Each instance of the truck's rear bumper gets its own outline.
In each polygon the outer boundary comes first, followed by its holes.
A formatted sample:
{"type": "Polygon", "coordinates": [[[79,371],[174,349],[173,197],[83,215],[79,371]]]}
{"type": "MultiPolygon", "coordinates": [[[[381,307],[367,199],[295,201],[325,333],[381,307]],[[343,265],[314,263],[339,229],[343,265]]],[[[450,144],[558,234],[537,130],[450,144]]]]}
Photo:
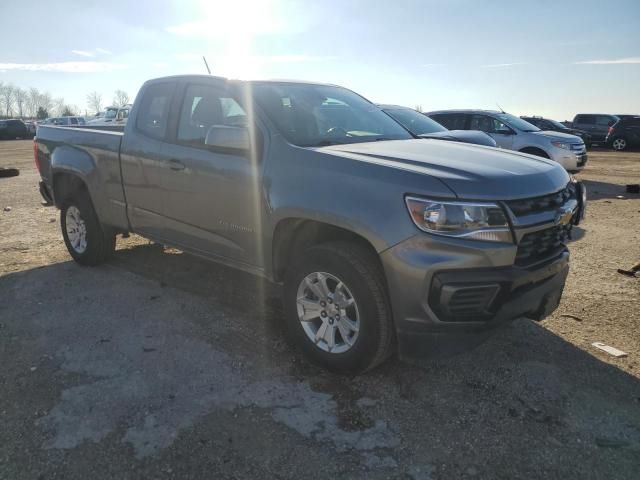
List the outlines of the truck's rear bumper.
{"type": "Polygon", "coordinates": [[[459,258],[455,259],[449,245],[435,250],[418,252],[414,250],[426,247],[420,240],[410,240],[391,249],[382,255],[389,286],[400,355],[404,357],[440,356],[468,349],[470,344],[480,343],[486,336],[486,332],[506,322],[522,317],[527,317],[539,320],[544,318],[556,308],[560,300],[568,272],[569,253],[567,249],[554,258],[530,267],[514,267],[509,245],[488,246],[476,251],[475,259],[466,248],[461,249],[459,258]]]}

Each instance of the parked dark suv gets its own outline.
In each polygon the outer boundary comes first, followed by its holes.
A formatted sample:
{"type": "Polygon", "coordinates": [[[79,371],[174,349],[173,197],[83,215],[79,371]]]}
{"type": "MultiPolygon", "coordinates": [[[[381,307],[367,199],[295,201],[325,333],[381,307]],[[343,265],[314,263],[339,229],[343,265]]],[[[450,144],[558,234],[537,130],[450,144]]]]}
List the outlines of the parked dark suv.
{"type": "Polygon", "coordinates": [[[21,139],[33,138],[33,135],[29,133],[29,131],[26,126],[22,120],[14,119],[10,119],[8,120],[0,120],[0,139],[10,139],[23,138],[21,139]]]}
{"type": "Polygon", "coordinates": [[[579,136],[584,142],[586,147],[589,148],[592,142],[592,136],[588,132],[574,128],[569,127],[555,120],[545,118],[538,116],[521,116],[520,118],[534,125],[544,131],[554,131],[579,136]]]}
{"type": "Polygon", "coordinates": [[[593,143],[603,143],[608,133],[609,128],[620,119],[617,116],[608,114],[577,114],[574,119],[571,125],[571,128],[585,131],[591,135],[593,143]]]}
{"type": "Polygon", "coordinates": [[[633,146],[640,146],[640,116],[626,116],[610,127],[606,138],[606,145],[616,150],[621,151],[633,146]]]}

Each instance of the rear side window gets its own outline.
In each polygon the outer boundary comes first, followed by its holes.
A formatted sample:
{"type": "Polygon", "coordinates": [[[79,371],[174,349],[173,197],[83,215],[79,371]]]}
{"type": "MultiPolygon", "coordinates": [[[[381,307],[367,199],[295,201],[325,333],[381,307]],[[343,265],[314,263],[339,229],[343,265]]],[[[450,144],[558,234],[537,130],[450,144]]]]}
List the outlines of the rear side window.
{"type": "Polygon", "coordinates": [[[430,117],[445,127],[450,130],[465,130],[465,114],[459,113],[450,113],[448,114],[436,114],[430,115],[430,117]]]}
{"type": "Polygon", "coordinates": [[[70,118],[70,120],[71,124],[76,125],[78,124],[78,120],[75,118],[70,118]]]}
{"type": "Polygon", "coordinates": [[[595,124],[595,116],[591,115],[578,115],[575,121],[575,123],[577,123],[591,125],[595,124]]]}
{"type": "Polygon", "coordinates": [[[170,104],[174,88],[174,84],[170,83],[158,83],[147,87],[142,98],[136,121],[136,128],[142,133],[152,138],[161,140],[165,138],[167,130],[170,104]]]}

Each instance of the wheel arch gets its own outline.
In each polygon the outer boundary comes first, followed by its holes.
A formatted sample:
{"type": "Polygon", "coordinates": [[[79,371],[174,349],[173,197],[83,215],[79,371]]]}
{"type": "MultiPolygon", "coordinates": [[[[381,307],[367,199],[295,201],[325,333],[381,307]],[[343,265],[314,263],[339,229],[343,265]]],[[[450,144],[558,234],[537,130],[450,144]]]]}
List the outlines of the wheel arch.
{"type": "Polygon", "coordinates": [[[64,171],[57,171],[53,173],[53,191],[54,203],[56,207],[61,208],[63,202],[77,192],[82,191],[86,192],[91,197],[86,181],[79,175],[75,173],[62,170],[64,171]]]}
{"type": "Polygon", "coordinates": [[[360,234],[343,227],[320,221],[293,217],[295,218],[285,218],[279,221],[274,230],[272,245],[272,267],[271,276],[276,282],[280,282],[284,279],[289,263],[297,257],[303,251],[311,246],[331,241],[340,241],[354,243],[367,250],[375,256],[382,267],[379,257],[378,252],[371,241],[360,234]]]}
{"type": "Polygon", "coordinates": [[[543,149],[537,146],[527,146],[517,150],[521,153],[529,154],[539,156],[546,158],[551,158],[549,154],[543,149]]]}

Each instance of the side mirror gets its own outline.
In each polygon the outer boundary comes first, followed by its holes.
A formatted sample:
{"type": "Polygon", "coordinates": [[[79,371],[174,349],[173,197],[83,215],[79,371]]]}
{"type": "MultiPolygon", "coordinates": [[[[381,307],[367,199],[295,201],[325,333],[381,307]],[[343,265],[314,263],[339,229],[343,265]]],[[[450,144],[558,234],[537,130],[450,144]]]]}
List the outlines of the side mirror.
{"type": "Polygon", "coordinates": [[[245,152],[250,149],[250,144],[249,133],[246,127],[225,126],[219,125],[215,125],[210,127],[205,138],[205,145],[215,148],[226,150],[242,151],[245,152]]]}

